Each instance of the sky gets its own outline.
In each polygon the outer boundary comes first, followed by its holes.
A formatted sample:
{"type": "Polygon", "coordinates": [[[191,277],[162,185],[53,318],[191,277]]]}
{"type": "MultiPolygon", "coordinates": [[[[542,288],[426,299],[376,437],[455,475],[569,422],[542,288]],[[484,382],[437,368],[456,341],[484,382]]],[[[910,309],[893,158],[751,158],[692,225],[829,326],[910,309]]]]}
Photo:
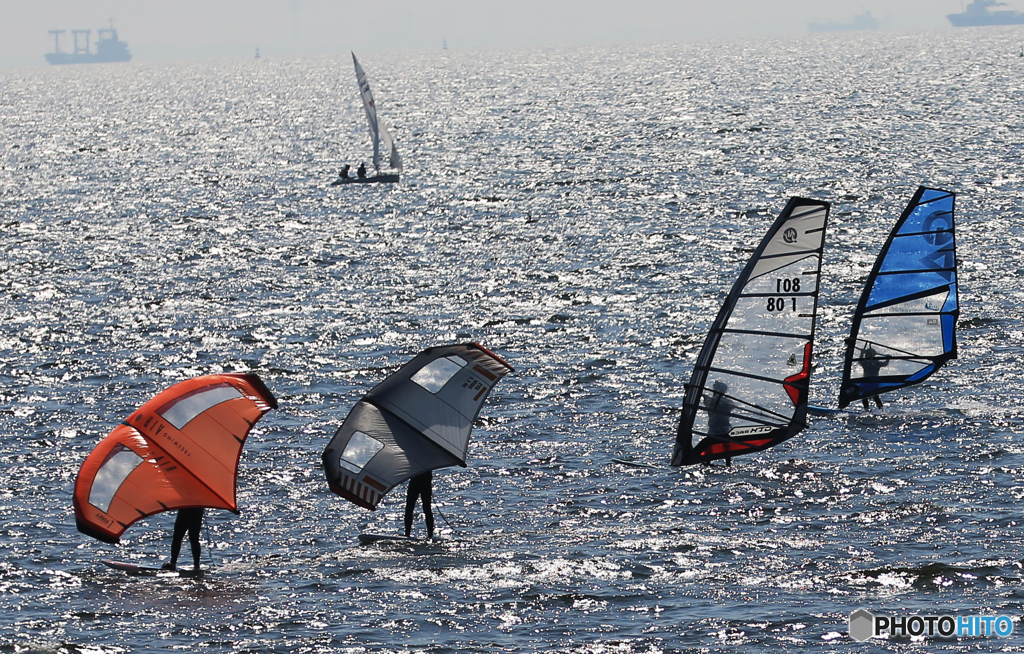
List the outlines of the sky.
{"type": "MultiPolygon", "coordinates": [[[[112,17],[120,38],[128,43],[135,61],[252,57],[259,46],[261,56],[287,58],[310,55],[333,55],[350,51],[430,50],[446,43],[449,48],[497,48],[551,46],[595,43],[678,42],[806,34],[808,22],[848,21],[867,9],[881,24],[881,29],[899,31],[952,30],[944,15],[961,11],[966,0],[625,0],[43,0],[0,0],[0,67],[45,66],[43,55],[53,50],[53,39],[48,30],[65,29],[61,50],[71,50],[71,30],[105,28],[112,17]]],[[[1008,8],[1024,9],[1024,0],[1008,0],[1008,8]]]]}

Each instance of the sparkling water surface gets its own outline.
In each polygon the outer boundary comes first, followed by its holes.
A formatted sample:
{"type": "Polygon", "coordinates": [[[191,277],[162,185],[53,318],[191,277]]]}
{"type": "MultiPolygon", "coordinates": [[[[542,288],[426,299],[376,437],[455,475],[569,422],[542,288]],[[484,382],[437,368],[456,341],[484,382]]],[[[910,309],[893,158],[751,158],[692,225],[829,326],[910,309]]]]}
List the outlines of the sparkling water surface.
{"type": "Polygon", "coordinates": [[[851,641],[845,621],[858,607],[898,614],[1021,614],[1024,475],[1021,363],[1024,356],[1022,165],[1024,158],[1024,29],[990,28],[923,33],[821,34],[773,40],[495,51],[358,53],[407,166],[400,185],[329,186],[341,165],[370,158],[350,57],[36,68],[0,71],[0,290],[0,652],[501,652],[1022,651],[1023,625],[1008,639],[851,641]],[[812,401],[835,406],[843,342],[865,277],[888,232],[919,183],[956,191],[961,292],[960,357],[922,385],[888,396],[885,411],[822,417],[779,448],[708,468],[667,467],[683,393],[704,336],[737,273],[791,195],[833,202],[825,253],[812,401]],[[76,532],[70,495],[79,465],[93,446],[136,407],[177,380],[220,371],[256,371],[281,401],[246,441],[239,474],[239,515],[208,511],[203,578],[128,576],[99,564],[102,557],[155,565],[168,557],[172,514],[142,519],[115,548],[76,532]],[[474,432],[469,466],[434,475],[441,538],[431,543],[358,546],[360,531],[400,532],[404,492],[397,488],[371,513],[330,494],[320,467],[320,451],[359,397],[426,346],[477,340],[517,367],[492,392],[474,432]]]}

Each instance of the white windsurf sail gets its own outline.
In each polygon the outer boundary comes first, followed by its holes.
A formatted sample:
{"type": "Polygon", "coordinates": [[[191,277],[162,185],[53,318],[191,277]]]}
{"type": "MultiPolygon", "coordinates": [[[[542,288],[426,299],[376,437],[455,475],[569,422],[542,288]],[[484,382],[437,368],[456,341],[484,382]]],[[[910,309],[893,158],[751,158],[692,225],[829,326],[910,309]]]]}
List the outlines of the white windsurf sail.
{"type": "Polygon", "coordinates": [[[489,392],[500,379],[513,370],[508,363],[477,343],[430,347],[373,389],[356,404],[322,454],[329,488],[340,496],[373,511],[387,492],[402,482],[429,470],[456,465],[465,467],[470,432],[489,392]]]}
{"type": "Polygon", "coordinates": [[[379,172],[381,160],[381,150],[389,152],[389,166],[401,171],[402,163],[396,147],[390,134],[378,118],[374,98],[368,82],[367,76],[353,52],[352,56],[361,97],[368,122],[373,146],[373,165],[379,172]]]}
{"type": "Polygon", "coordinates": [[[671,464],[678,467],[767,449],[798,434],[805,426],[822,252],[830,205],[822,201],[792,198],[745,266],[710,329],[687,387],[671,464]]]}

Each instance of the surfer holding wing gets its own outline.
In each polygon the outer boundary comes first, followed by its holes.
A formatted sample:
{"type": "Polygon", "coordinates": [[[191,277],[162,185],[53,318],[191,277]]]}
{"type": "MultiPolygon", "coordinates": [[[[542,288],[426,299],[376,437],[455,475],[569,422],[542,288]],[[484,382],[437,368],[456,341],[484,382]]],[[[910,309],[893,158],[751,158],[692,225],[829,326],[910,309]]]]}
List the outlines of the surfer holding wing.
{"type": "Polygon", "coordinates": [[[432,495],[432,471],[427,471],[411,478],[408,485],[404,519],[405,535],[408,539],[411,535],[412,526],[417,498],[421,499],[427,531],[428,538],[433,539],[434,521],[431,503],[432,495]]]}
{"type": "Polygon", "coordinates": [[[174,527],[170,561],[161,567],[165,570],[176,570],[178,560],[184,535],[188,534],[193,561],[193,568],[198,571],[200,567],[201,550],[200,541],[200,533],[205,509],[201,508],[182,508],[177,511],[174,527]]]}

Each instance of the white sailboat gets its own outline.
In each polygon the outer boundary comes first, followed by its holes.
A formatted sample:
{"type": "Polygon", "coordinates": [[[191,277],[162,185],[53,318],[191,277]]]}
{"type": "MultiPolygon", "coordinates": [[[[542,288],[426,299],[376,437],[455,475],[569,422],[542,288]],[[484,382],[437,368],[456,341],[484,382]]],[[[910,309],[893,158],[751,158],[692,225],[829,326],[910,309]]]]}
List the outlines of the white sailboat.
{"type": "Polygon", "coordinates": [[[368,122],[373,148],[373,164],[376,174],[371,177],[365,176],[365,169],[362,174],[354,177],[348,176],[348,167],[331,186],[351,183],[395,183],[399,181],[402,163],[393,139],[382,122],[378,118],[374,99],[365,72],[352,52],[353,61],[361,97],[368,122]],[[382,151],[388,153],[387,164],[394,172],[381,174],[382,151]]]}

